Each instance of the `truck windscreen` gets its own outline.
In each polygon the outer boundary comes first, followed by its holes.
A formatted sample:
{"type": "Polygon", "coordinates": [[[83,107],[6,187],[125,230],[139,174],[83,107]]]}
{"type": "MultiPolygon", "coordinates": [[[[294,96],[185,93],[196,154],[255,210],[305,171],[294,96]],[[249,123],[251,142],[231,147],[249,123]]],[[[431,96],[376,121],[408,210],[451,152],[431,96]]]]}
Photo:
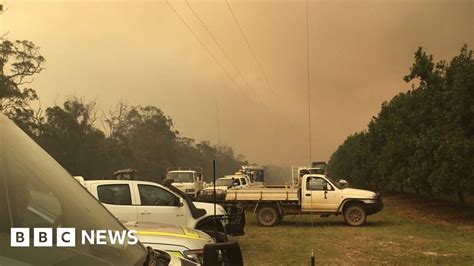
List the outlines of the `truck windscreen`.
{"type": "Polygon", "coordinates": [[[175,172],[170,172],[172,173],[168,173],[167,178],[169,179],[173,179],[175,183],[192,183],[194,182],[193,177],[193,173],[187,172],[183,173],[175,172]]]}

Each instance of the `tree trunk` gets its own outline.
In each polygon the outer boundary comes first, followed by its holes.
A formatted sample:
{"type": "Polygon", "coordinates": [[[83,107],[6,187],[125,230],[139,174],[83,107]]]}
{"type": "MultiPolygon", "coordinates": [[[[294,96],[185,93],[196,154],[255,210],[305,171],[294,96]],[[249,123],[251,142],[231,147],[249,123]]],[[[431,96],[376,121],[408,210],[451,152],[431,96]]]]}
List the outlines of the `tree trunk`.
{"type": "Polygon", "coordinates": [[[400,186],[400,191],[403,192],[404,192],[404,187],[402,183],[400,186]]]}
{"type": "Polygon", "coordinates": [[[458,191],[457,193],[459,204],[460,206],[464,206],[465,204],[465,200],[464,193],[462,191],[458,191]]]}
{"type": "Polygon", "coordinates": [[[416,191],[416,195],[419,196],[420,196],[420,190],[417,186],[415,189],[416,191]]]}

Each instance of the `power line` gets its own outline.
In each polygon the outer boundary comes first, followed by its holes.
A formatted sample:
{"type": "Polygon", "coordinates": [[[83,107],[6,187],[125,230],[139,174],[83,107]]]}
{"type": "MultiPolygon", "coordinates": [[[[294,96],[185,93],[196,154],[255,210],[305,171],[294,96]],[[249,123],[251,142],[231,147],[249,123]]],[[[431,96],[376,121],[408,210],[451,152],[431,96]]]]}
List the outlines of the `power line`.
{"type": "Polygon", "coordinates": [[[272,92],[274,95],[275,93],[275,92],[268,79],[267,76],[253,50],[243,30],[243,29],[238,21],[236,16],[229,3],[228,0],[225,0],[227,6],[232,16],[242,35],[244,39],[246,44],[249,49],[261,72],[264,77],[265,80],[268,87],[272,92]]]}
{"type": "Polygon", "coordinates": [[[245,82],[247,87],[251,90],[253,89],[249,85],[248,81],[237,66],[235,64],[228,54],[225,51],[214,35],[203,21],[201,18],[194,9],[189,3],[188,0],[184,0],[192,12],[196,17],[200,23],[210,36],[216,44],[217,46],[231,64],[238,74],[243,80],[245,82]]]}
{"type": "Polygon", "coordinates": [[[245,95],[245,93],[241,87],[217,59],[214,54],[212,54],[208,47],[201,41],[197,35],[185,21],[183,18],[177,11],[169,2],[170,1],[166,0],[165,1],[170,8],[177,16],[181,21],[193,35],[195,38],[206,51],[214,60],[216,63],[221,69],[229,78],[241,92],[245,95]]]}

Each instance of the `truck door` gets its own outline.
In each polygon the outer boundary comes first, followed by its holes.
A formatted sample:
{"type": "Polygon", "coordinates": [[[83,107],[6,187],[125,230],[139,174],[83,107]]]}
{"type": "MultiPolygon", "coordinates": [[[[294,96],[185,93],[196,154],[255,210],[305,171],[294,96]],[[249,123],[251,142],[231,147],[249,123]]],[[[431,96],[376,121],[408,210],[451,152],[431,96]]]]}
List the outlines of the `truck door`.
{"type": "Polygon", "coordinates": [[[202,173],[195,173],[195,187],[194,187],[196,192],[197,192],[203,189],[204,188],[203,177],[202,173]]]}
{"type": "Polygon", "coordinates": [[[331,184],[324,178],[316,176],[308,176],[306,179],[304,189],[302,194],[303,200],[303,211],[333,212],[338,208],[339,198],[339,192],[333,188],[331,184]]]}
{"type": "Polygon", "coordinates": [[[118,220],[123,221],[137,221],[137,206],[132,205],[132,201],[131,188],[129,184],[105,184],[103,185],[97,185],[96,189],[97,193],[97,198],[118,220]]]}
{"type": "Polygon", "coordinates": [[[172,193],[160,187],[147,184],[137,184],[137,188],[140,202],[137,207],[138,215],[138,222],[156,222],[184,226],[186,225],[186,215],[185,208],[178,197],[172,193]]]}

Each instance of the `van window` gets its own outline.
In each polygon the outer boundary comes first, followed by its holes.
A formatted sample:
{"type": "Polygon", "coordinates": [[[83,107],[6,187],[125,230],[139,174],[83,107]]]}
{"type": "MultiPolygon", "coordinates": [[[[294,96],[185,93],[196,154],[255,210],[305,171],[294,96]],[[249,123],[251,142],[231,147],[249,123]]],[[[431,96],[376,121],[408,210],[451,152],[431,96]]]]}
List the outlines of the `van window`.
{"type": "Polygon", "coordinates": [[[132,205],[131,198],[130,188],[128,184],[116,184],[112,185],[99,185],[97,189],[98,191],[98,195],[99,201],[107,204],[120,205],[132,205]]]}

